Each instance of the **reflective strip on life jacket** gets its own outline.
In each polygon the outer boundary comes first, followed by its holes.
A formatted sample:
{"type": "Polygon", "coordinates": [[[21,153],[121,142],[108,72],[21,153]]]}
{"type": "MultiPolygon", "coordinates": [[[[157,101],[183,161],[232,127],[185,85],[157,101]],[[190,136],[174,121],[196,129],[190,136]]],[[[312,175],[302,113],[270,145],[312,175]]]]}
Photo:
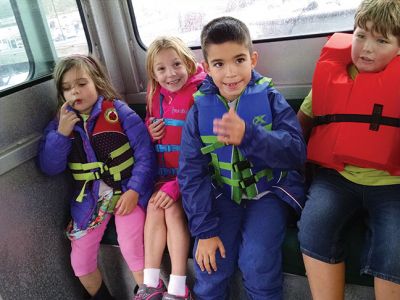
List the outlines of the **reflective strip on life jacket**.
{"type": "MultiPolygon", "coordinates": [[[[232,162],[224,162],[218,161],[218,157],[216,153],[211,153],[211,164],[214,169],[214,173],[212,177],[220,184],[226,184],[233,187],[233,200],[238,203],[240,203],[244,192],[249,199],[254,198],[258,193],[257,189],[255,184],[264,177],[269,181],[273,180],[273,171],[270,169],[264,169],[259,171],[255,174],[251,173],[252,164],[242,156],[239,154],[237,158],[232,162]],[[221,175],[221,169],[229,171],[232,173],[232,179],[221,175]]],[[[224,143],[218,142],[216,136],[201,136],[202,142],[212,144],[201,148],[201,152],[204,154],[210,153],[215,149],[227,146],[224,143]]]]}
{"type": "Polygon", "coordinates": [[[163,152],[171,152],[180,151],[180,145],[164,144],[156,144],[155,147],[155,151],[158,152],[162,153],[163,152]]]}
{"type": "Polygon", "coordinates": [[[177,119],[163,118],[164,124],[167,126],[178,126],[183,127],[185,125],[185,121],[177,119]]]}
{"type": "MultiPolygon", "coordinates": [[[[80,181],[85,181],[81,190],[76,200],[78,202],[82,202],[84,195],[84,193],[87,183],[91,181],[101,179],[102,174],[107,173],[113,176],[114,181],[121,181],[121,172],[128,168],[134,164],[134,158],[132,157],[122,163],[118,165],[112,167],[108,167],[106,163],[101,162],[79,163],[68,163],[69,168],[74,171],[84,171],[96,169],[96,170],[88,172],[78,173],[73,172],[72,175],[75,180],[80,181]]],[[[109,158],[111,160],[121,155],[130,149],[129,143],[127,143],[122,146],[118,148],[110,153],[109,158]]]]}

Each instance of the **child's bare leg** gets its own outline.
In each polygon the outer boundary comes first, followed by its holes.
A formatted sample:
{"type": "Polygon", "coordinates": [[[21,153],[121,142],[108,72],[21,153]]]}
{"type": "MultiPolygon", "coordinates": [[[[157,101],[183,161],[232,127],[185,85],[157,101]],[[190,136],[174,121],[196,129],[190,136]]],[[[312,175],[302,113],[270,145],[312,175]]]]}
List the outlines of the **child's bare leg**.
{"type": "Polygon", "coordinates": [[[305,262],[306,271],[311,290],[312,296],[314,300],[324,299],[325,300],[333,300],[344,299],[345,275],[345,263],[332,264],[326,263],[310,257],[303,254],[304,264],[305,262]]]}
{"type": "Polygon", "coordinates": [[[400,285],[390,281],[385,280],[375,277],[374,280],[375,296],[377,300],[391,300],[400,299],[400,285]]]}
{"type": "Polygon", "coordinates": [[[102,281],[102,277],[100,272],[98,268],[95,271],[89,274],[82,276],[78,277],[80,281],[87,291],[91,296],[94,296],[100,288],[102,281]]]}
{"type": "Polygon", "coordinates": [[[141,271],[136,271],[132,272],[133,276],[135,281],[137,285],[143,284],[143,270],[139,270],[141,271]]]}
{"type": "Polygon", "coordinates": [[[164,209],[160,208],[155,209],[153,203],[148,203],[147,213],[144,231],[145,258],[145,268],[154,268],[159,269],[161,264],[163,253],[165,249],[166,244],[166,240],[167,230],[164,217],[164,209]]]}
{"type": "Polygon", "coordinates": [[[167,228],[167,241],[169,254],[171,259],[171,263],[172,267],[171,274],[183,276],[186,275],[186,270],[190,239],[184,212],[180,201],[178,201],[165,211],[165,217],[167,228]]]}

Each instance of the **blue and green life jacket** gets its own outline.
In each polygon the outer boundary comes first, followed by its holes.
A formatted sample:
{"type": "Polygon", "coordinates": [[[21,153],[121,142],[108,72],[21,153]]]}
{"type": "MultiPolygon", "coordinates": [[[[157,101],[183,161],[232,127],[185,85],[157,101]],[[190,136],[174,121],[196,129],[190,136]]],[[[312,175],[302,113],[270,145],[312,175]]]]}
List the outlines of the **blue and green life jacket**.
{"type": "MultiPolygon", "coordinates": [[[[225,194],[231,197],[235,202],[240,203],[244,196],[251,199],[264,192],[269,190],[271,186],[278,183],[285,174],[282,170],[264,169],[253,165],[241,152],[238,146],[230,145],[217,141],[217,137],[213,132],[213,120],[216,118],[222,118],[223,114],[228,112],[229,107],[226,101],[220,96],[214,93],[203,93],[199,90],[195,95],[195,101],[198,108],[198,118],[200,135],[201,139],[205,146],[201,150],[204,155],[211,155],[211,171],[214,180],[218,185],[222,187],[225,194]]],[[[271,79],[264,77],[260,77],[253,85],[249,84],[238,100],[235,110],[238,115],[247,123],[251,123],[261,127],[265,130],[272,130],[272,117],[271,110],[268,99],[268,88],[271,84],[271,79]]],[[[271,158],[265,157],[266,161],[271,158]]]]}

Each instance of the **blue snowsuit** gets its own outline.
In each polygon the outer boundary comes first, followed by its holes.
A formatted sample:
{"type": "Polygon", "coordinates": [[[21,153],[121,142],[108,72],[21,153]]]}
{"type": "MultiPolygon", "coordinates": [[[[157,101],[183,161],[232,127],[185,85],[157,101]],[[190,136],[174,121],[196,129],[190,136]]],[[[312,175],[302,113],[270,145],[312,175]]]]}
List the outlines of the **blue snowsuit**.
{"type": "Polygon", "coordinates": [[[234,202],[227,190],[212,178],[210,171],[211,154],[202,154],[200,149],[206,146],[201,139],[201,131],[204,127],[204,115],[208,114],[208,121],[211,125],[214,118],[221,118],[223,113],[218,102],[225,101],[218,94],[218,89],[209,75],[205,80],[199,90],[201,96],[195,96],[195,103],[188,115],[182,137],[178,176],[185,211],[188,217],[190,233],[196,238],[193,256],[195,256],[198,240],[219,236],[226,250],[226,258],[222,258],[217,250],[216,261],[218,270],[210,274],[201,271],[195,262],[196,281],[194,291],[197,299],[225,299],[230,278],[237,266],[242,270],[244,285],[248,294],[251,299],[282,299],[282,275],[281,246],[285,235],[287,218],[292,207],[299,214],[304,206],[304,189],[303,178],[296,169],[302,168],[306,158],[306,147],[298,121],[294,112],[280,93],[268,83],[264,83],[265,105],[269,105],[272,119],[272,130],[268,130],[253,120],[246,119],[247,113],[239,114],[257,109],[256,105],[251,105],[251,96],[262,76],[253,70],[251,80],[240,98],[236,108],[239,115],[246,123],[244,137],[237,149],[255,168],[285,171],[286,176],[262,192],[258,200],[241,199],[240,203],[234,202]],[[206,105],[202,101],[215,102],[215,109],[206,105]]]}

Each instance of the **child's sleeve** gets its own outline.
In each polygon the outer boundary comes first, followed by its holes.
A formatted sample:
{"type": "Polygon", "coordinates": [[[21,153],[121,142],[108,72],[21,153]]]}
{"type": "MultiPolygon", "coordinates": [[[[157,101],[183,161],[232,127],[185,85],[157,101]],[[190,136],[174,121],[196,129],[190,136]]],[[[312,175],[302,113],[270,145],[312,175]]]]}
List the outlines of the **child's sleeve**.
{"type": "Polygon", "coordinates": [[[304,138],[305,138],[306,142],[308,141],[313,127],[313,122],[312,101],[312,91],[310,91],[308,95],[305,98],[297,114],[297,117],[302,128],[304,138]]]}
{"type": "Polygon", "coordinates": [[[303,136],[302,131],[294,111],[290,106],[282,95],[276,89],[271,88],[268,94],[272,115],[272,130],[268,131],[261,126],[246,122],[245,133],[242,142],[239,147],[243,155],[255,165],[264,168],[273,168],[286,170],[293,169],[298,169],[302,167],[306,159],[306,145],[303,136]]]}
{"type": "Polygon", "coordinates": [[[50,175],[55,175],[64,171],[67,167],[67,159],[69,154],[71,150],[72,144],[70,138],[65,136],[61,134],[57,131],[58,127],[58,122],[55,118],[55,120],[51,121],[45,129],[43,136],[39,144],[38,163],[40,168],[45,174],[50,175]]]}
{"type": "Polygon", "coordinates": [[[137,191],[140,195],[144,195],[149,189],[153,189],[154,182],[156,174],[156,164],[154,151],[152,143],[146,127],[141,118],[126,104],[121,101],[115,101],[115,107],[120,117],[122,127],[127,135],[131,146],[133,150],[135,162],[132,171],[132,175],[127,185],[129,189],[137,191]]]}
{"type": "Polygon", "coordinates": [[[189,111],[182,134],[181,143],[181,151],[179,160],[178,177],[178,181],[182,197],[182,201],[184,209],[188,218],[191,235],[204,239],[218,236],[219,230],[218,217],[213,209],[215,198],[212,186],[211,178],[208,170],[208,166],[210,162],[210,156],[202,154],[200,150],[203,146],[198,129],[198,111],[195,103],[189,111]]]}
{"type": "Polygon", "coordinates": [[[312,90],[310,90],[309,94],[305,97],[303,102],[302,103],[300,107],[300,110],[306,115],[311,118],[313,118],[312,107],[312,90]]]}
{"type": "Polygon", "coordinates": [[[177,178],[174,179],[165,183],[164,183],[160,189],[162,191],[165,193],[175,201],[177,201],[179,198],[181,194],[180,191],[177,178]]]}

